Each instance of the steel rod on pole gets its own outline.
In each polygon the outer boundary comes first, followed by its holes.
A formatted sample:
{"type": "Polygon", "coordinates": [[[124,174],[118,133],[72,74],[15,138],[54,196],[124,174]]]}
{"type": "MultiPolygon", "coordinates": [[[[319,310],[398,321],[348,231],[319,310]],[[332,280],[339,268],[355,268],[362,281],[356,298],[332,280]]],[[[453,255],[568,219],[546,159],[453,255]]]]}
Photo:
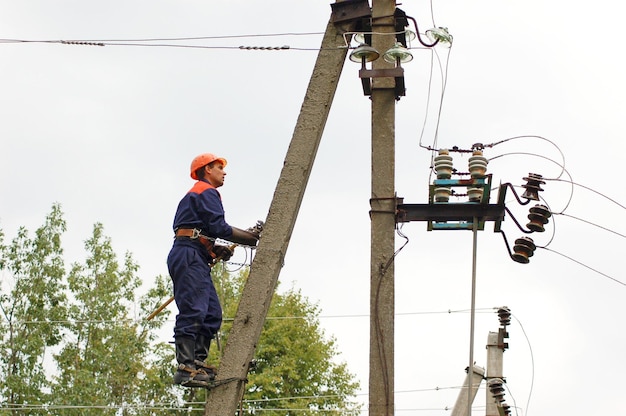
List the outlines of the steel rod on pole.
{"type": "MultiPolygon", "coordinates": [[[[476,287],[476,275],[477,253],[478,217],[473,217],[473,243],[472,266],[471,300],[470,323],[470,337],[469,354],[468,378],[469,386],[473,386],[472,381],[473,371],[471,371],[474,367],[474,343],[475,321],[475,309],[476,287]]],[[[471,387],[468,391],[468,416],[471,416],[472,412],[471,410],[472,404],[472,391],[471,387]]]]}

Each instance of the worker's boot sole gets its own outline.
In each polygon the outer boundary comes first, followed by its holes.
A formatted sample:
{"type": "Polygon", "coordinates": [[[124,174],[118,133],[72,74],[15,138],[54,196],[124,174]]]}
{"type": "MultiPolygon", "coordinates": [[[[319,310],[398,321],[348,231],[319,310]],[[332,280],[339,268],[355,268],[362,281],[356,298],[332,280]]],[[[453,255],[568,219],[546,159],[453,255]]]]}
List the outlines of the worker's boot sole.
{"type": "Polygon", "coordinates": [[[203,387],[205,388],[209,386],[209,381],[213,381],[205,371],[192,369],[181,364],[174,375],[173,380],[173,384],[185,387],[189,387],[194,388],[203,387]]]}
{"type": "Polygon", "coordinates": [[[204,361],[196,360],[195,359],[194,364],[195,364],[197,369],[204,371],[208,377],[210,383],[216,379],[217,371],[216,367],[209,365],[207,365],[204,361]]]}

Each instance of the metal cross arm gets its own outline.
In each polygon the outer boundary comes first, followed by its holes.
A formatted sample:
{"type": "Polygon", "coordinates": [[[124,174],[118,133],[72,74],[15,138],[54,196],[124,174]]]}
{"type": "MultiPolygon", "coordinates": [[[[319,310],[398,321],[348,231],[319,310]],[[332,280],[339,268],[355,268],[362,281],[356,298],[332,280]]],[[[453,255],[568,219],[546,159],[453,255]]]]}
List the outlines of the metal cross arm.
{"type": "Polygon", "coordinates": [[[430,186],[429,204],[404,204],[402,198],[397,198],[396,213],[396,222],[424,221],[428,222],[428,231],[437,230],[473,229],[473,220],[478,220],[478,230],[484,230],[484,222],[489,221],[495,221],[495,228],[499,228],[504,218],[506,210],[504,200],[506,189],[501,186],[497,204],[489,204],[491,178],[489,175],[485,178],[454,180],[436,180],[434,185],[430,186]],[[457,203],[443,202],[437,202],[436,194],[441,187],[465,187],[482,188],[481,196],[474,201],[457,203]]]}
{"type": "Polygon", "coordinates": [[[396,222],[426,221],[431,222],[442,223],[456,221],[473,221],[474,218],[478,218],[480,222],[489,221],[504,221],[505,209],[504,204],[452,203],[422,204],[409,204],[397,203],[396,218],[396,222]]]}

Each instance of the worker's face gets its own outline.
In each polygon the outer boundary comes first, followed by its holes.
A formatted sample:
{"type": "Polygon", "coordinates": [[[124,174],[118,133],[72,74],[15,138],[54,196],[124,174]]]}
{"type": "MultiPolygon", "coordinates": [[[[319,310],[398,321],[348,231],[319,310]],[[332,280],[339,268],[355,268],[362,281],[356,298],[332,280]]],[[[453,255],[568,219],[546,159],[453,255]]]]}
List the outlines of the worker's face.
{"type": "Polygon", "coordinates": [[[213,164],[205,166],[206,174],[205,178],[216,188],[223,186],[226,173],[224,169],[224,165],[218,161],[214,162],[213,164]]]}

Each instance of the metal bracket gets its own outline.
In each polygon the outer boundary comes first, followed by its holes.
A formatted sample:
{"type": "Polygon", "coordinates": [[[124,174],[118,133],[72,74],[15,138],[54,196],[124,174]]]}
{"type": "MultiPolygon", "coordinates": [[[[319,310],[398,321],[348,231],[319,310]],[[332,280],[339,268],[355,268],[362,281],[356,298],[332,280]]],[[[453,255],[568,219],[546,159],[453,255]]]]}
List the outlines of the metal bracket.
{"type": "Polygon", "coordinates": [[[404,81],[404,69],[401,67],[394,67],[396,68],[370,69],[363,68],[359,70],[359,76],[361,79],[364,95],[370,96],[372,92],[372,78],[394,78],[395,80],[394,90],[395,90],[396,99],[407,94],[404,81]]]}
{"type": "Polygon", "coordinates": [[[371,9],[368,0],[345,0],[343,1],[338,1],[331,4],[332,13],[331,16],[331,21],[336,24],[366,17],[371,17],[371,9]]]}

